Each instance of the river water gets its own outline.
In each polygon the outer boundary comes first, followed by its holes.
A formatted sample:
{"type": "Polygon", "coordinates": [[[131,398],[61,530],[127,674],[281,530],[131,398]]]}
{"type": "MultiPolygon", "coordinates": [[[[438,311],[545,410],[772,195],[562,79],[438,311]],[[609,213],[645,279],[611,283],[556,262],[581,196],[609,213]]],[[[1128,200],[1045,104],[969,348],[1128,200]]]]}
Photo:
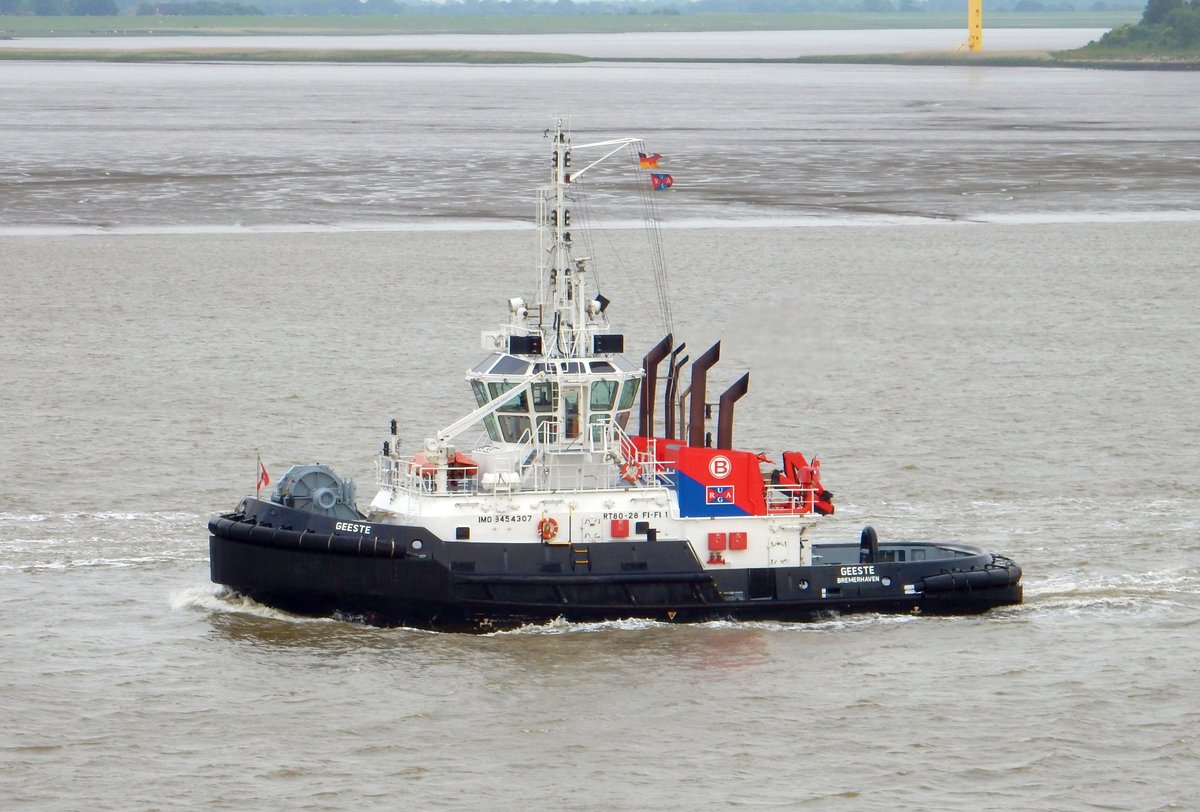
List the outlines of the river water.
{"type": "MultiPolygon", "coordinates": [[[[177,49],[213,48],[315,50],[468,50],[574,54],[596,58],[621,58],[730,59],[767,58],[782,59],[818,55],[869,54],[956,50],[967,38],[964,29],[738,31],[734,32],[636,32],[613,34],[436,34],[304,36],[270,35],[229,36],[215,35],[182,35],[159,38],[110,36],[17,38],[0,41],[0,49],[71,49],[138,50],[154,47],[177,49]]],[[[989,51],[1038,50],[1061,50],[1081,47],[1103,35],[1105,29],[1083,28],[987,28],[983,39],[989,51]]]]}
{"type": "MultiPolygon", "coordinates": [[[[1199,291],[1195,279],[1200,213],[1199,75],[1022,69],[679,65],[524,67],[7,64],[0,66],[5,153],[0,180],[0,793],[6,809],[754,809],[1191,810],[1200,787],[1200,655],[1199,291]],[[656,200],[671,279],[676,334],[698,349],[723,336],[715,392],[751,368],[751,394],[738,406],[738,446],[818,452],[839,509],[819,534],[852,539],[866,522],[888,537],[971,540],[1015,557],[1026,569],[1026,604],[973,618],[832,617],[816,624],[564,624],[487,636],[445,635],[291,617],[228,597],[208,583],[205,521],[253,487],[257,453],[278,477],[291,462],[328,462],[372,493],[372,458],[393,416],[411,446],[470,407],[461,372],[479,357],[477,333],[504,320],[506,297],[532,293],[535,235],[526,225],[545,161],[541,132],[555,115],[571,115],[577,141],[642,134],[677,182],[656,200]]],[[[618,229],[596,242],[596,268],[635,357],[662,331],[639,269],[637,233],[618,229]]],[[[634,218],[598,192],[596,216],[618,226],[634,218]]]]}

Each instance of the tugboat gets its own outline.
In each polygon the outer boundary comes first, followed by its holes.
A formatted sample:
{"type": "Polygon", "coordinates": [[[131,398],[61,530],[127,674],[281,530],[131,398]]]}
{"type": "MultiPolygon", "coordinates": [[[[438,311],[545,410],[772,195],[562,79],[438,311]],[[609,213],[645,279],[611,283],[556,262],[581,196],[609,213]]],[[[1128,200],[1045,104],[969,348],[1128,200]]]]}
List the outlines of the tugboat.
{"type": "Polygon", "coordinates": [[[427,440],[416,454],[400,453],[396,420],[378,458],[378,491],[364,511],[357,506],[354,483],[321,464],[293,465],[266,498],[249,497],[209,522],[211,580],[263,604],[294,613],[451,631],[479,631],[564,620],[578,622],[641,618],[667,622],[734,620],[804,621],[846,612],[972,614],[1022,602],[1021,568],[1010,559],[967,544],[880,540],[869,525],[857,540],[829,542],[810,540],[810,532],[835,506],[820,477],[820,461],[793,450],[777,458],[732,447],[734,405],[749,389],[746,374],[712,403],[707,402],[706,373],[719,360],[719,342],[690,363],[670,332],[636,364],[624,356],[624,336],[610,328],[607,299],[590,288],[589,259],[576,254],[569,226],[578,178],[605,160],[624,156],[657,187],[671,184],[670,175],[644,172],[657,163],[637,138],[573,146],[561,120],[546,134],[552,145],[550,183],[538,191],[537,217],[540,245],[536,296],[508,300],[508,323],[481,336],[486,357],[465,374],[478,407],[427,440]],[[573,154],[600,156],[573,173],[573,154]],[[662,362],[663,417],[655,415],[662,362]],[[480,439],[467,443],[462,438],[472,429],[480,439]]]}

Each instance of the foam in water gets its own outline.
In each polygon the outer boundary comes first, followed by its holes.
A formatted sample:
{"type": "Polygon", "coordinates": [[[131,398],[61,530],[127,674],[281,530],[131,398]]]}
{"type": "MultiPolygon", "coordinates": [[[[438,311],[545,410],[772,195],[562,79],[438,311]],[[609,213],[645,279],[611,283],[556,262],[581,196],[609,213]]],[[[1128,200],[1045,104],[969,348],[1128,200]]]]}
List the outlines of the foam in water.
{"type": "Polygon", "coordinates": [[[1171,613],[1190,607],[1200,592],[1200,572],[1186,568],[1177,570],[1095,575],[1082,575],[1077,572],[1060,572],[1029,581],[1025,585],[1025,604],[1017,609],[1028,615],[1099,613],[1105,615],[1148,614],[1171,613]]]}
{"type": "Polygon", "coordinates": [[[570,622],[561,617],[544,624],[529,624],[514,629],[500,630],[490,633],[489,636],[521,635],[553,635],[600,632],[613,630],[624,631],[639,631],[654,628],[661,628],[671,624],[645,619],[630,619],[594,622],[570,622]]]}
{"type": "Polygon", "coordinates": [[[197,610],[213,613],[249,615],[262,618],[293,623],[337,623],[336,618],[313,618],[296,615],[265,606],[247,597],[240,595],[227,588],[210,584],[186,588],[172,593],[170,600],[171,608],[176,611],[197,610]]]}

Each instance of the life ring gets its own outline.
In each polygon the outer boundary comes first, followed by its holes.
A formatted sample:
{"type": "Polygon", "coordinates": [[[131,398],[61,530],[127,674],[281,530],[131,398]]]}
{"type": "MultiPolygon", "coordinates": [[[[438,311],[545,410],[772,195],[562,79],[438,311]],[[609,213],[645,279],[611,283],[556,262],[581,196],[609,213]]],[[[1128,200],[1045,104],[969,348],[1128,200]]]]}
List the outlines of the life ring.
{"type": "Polygon", "coordinates": [[[558,529],[558,524],[556,520],[552,518],[543,518],[539,524],[539,533],[541,538],[546,541],[553,539],[557,535],[558,529]]]}
{"type": "Polygon", "coordinates": [[[621,468],[621,478],[632,484],[641,478],[641,467],[636,461],[627,461],[621,468]]]}

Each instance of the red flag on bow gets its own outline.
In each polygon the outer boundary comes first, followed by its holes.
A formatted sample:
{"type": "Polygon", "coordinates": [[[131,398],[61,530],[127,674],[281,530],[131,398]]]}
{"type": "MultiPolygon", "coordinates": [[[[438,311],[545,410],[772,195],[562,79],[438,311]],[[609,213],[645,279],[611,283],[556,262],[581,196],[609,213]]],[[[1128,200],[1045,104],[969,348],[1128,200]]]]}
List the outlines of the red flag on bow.
{"type": "Polygon", "coordinates": [[[655,190],[662,190],[669,189],[673,184],[673,179],[672,175],[668,174],[651,173],[652,188],[655,190]]]}
{"type": "Polygon", "coordinates": [[[267,470],[259,457],[258,462],[258,477],[256,491],[269,485],[271,481],[267,470]]]}

